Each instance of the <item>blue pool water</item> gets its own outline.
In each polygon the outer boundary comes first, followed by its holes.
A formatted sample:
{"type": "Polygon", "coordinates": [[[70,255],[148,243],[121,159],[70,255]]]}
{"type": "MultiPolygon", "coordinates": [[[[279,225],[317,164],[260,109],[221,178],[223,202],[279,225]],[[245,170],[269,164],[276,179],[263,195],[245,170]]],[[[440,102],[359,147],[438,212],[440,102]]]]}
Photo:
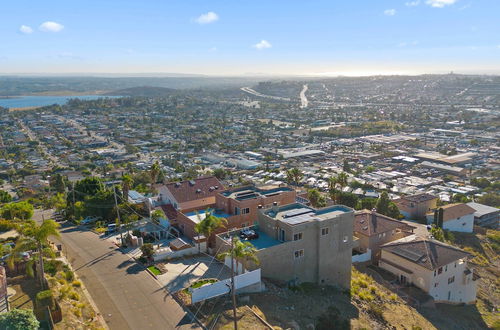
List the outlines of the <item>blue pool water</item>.
{"type": "Polygon", "coordinates": [[[66,103],[69,99],[76,98],[83,100],[92,100],[104,97],[108,97],[110,96],[94,95],[83,95],[73,96],[22,96],[11,98],[0,98],[0,106],[7,108],[19,108],[39,106],[45,106],[55,104],[61,105],[66,103]]]}

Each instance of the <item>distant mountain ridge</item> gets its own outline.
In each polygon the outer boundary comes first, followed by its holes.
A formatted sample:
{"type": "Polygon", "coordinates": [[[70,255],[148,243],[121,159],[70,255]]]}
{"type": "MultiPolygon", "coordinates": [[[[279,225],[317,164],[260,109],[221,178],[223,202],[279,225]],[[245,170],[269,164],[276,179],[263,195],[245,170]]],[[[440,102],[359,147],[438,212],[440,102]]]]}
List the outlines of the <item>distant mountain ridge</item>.
{"type": "Polygon", "coordinates": [[[154,97],[169,96],[179,91],[171,88],[160,87],[148,86],[137,86],[139,87],[134,87],[122,89],[106,93],[103,95],[116,96],[129,96],[134,97],[138,96],[149,97],[154,97]]]}

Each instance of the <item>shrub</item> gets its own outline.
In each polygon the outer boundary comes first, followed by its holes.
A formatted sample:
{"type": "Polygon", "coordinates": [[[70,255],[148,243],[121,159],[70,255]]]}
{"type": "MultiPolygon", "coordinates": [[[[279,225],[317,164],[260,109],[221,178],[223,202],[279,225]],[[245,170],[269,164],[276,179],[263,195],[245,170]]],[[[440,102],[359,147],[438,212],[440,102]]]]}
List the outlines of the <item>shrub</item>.
{"type": "Polygon", "coordinates": [[[73,300],[78,301],[79,301],[81,297],[80,296],[76,291],[70,291],[68,297],[73,300]]]}
{"type": "Polygon", "coordinates": [[[42,307],[47,306],[51,308],[54,306],[53,295],[51,290],[43,290],[45,291],[41,291],[36,294],[36,306],[38,307],[42,307]]]}
{"type": "Polygon", "coordinates": [[[6,313],[0,314],[0,329],[19,330],[38,330],[40,325],[34,314],[32,310],[15,309],[6,313]]]}
{"type": "Polygon", "coordinates": [[[66,270],[64,274],[64,279],[65,277],[66,281],[70,282],[74,280],[74,275],[73,271],[69,270],[66,270]]]}
{"type": "Polygon", "coordinates": [[[72,310],[74,315],[78,317],[81,317],[82,316],[82,312],[80,308],[73,308],[73,310],[72,310]]]}
{"type": "Polygon", "coordinates": [[[73,286],[76,287],[80,287],[82,286],[82,282],[78,280],[74,280],[72,283],[73,286]]]}
{"type": "Polygon", "coordinates": [[[334,329],[345,330],[350,329],[349,321],[341,317],[340,311],[334,306],[330,306],[323,314],[319,316],[317,320],[315,329],[320,330],[327,330],[334,329]]]}
{"type": "Polygon", "coordinates": [[[57,272],[63,269],[63,262],[60,260],[52,259],[48,259],[50,260],[45,260],[44,265],[44,271],[52,276],[55,276],[57,272]]]}

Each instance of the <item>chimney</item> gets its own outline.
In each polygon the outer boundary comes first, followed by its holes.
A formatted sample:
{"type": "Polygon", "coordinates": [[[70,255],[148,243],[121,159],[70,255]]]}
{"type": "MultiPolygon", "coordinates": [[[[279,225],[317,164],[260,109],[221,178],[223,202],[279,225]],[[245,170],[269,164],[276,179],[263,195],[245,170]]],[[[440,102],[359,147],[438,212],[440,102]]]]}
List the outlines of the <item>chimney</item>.
{"type": "Polygon", "coordinates": [[[278,212],[279,208],[278,204],[275,200],[275,202],[273,202],[272,211],[276,213],[278,212]]]}

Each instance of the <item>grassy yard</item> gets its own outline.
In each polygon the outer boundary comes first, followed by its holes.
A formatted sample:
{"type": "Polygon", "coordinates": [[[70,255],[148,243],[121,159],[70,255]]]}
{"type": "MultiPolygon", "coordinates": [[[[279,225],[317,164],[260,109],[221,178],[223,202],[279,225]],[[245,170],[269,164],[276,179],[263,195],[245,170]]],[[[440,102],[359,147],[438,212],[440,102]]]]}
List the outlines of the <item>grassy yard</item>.
{"type": "Polygon", "coordinates": [[[158,276],[156,275],[161,275],[161,273],[160,269],[157,268],[159,267],[157,267],[153,265],[154,266],[149,266],[148,269],[150,271],[155,275],[158,276]]]}

